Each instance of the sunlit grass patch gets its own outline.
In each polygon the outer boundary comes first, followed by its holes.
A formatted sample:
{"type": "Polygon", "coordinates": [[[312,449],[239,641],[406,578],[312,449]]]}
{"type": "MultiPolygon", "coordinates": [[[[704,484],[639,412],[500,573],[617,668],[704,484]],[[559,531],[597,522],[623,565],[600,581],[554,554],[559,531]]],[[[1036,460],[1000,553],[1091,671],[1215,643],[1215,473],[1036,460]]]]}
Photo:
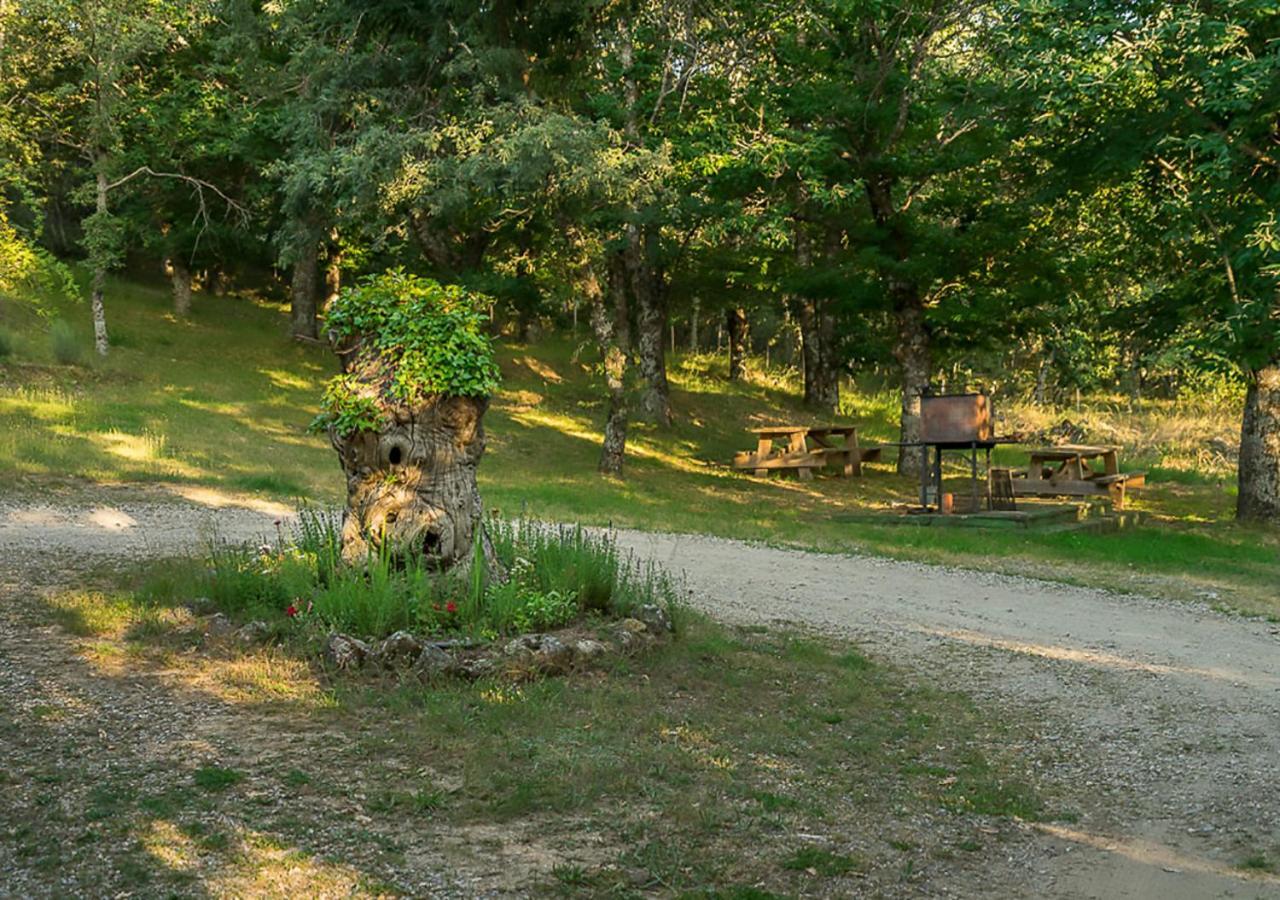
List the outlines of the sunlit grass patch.
{"type": "Polygon", "coordinates": [[[136,620],[142,608],[130,592],[108,593],[97,591],[67,591],[56,593],[49,597],[48,604],[55,622],[71,634],[82,637],[118,636],[123,634],[126,628],[136,620]]]}
{"type": "Polygon", "coordinates": [[[262,648],[199,665],[192,663],[188,673],[193,684],[203,687],[229,703],[254,703],[285,702],[303,709],[332,708],[335,704],[332,692],[320,682],[306,661],[271,648],[262,648]]]}

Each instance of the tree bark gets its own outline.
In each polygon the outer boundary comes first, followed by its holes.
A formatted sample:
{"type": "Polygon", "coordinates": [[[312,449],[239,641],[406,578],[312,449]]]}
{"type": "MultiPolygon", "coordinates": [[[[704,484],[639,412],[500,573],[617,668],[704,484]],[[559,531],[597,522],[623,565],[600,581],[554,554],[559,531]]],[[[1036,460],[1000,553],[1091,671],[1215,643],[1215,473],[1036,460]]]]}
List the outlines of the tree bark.
{"type": "Polygon", "coordinates": [[[645,383],[641,401],[641,406],[646,419],[668,427],[672,421],[669,386],[665,366],[665,337],[667,318],[666,287],[664,274],[654,260],[654,238],[652,232],[646,233],[643,245],[637,229],[630,227],[627,251],[631,293],[636,305],[636,347],[640,371],[645,383]]]}
{"type": "MultiPolygon", "coordinates": [[[[897,307],[899,334],[894,353],[900,367],[902,379],[900,441],[905,444],[919,441],[921,437],[921,396],[929,386],[931,374],[931,357],[927,331],[924,320],[924,309],[912,285],[900,282],[898,291],[902,296],[897,307]]],[[[926,457],[924,448],[903,446],[899,452],[898,473],[917,475],[926,457]]]]}
{"type": "Polygon", "coordinates": [[[625,390],[625,382],[627,330],[625,326],[627,310],[625,276],[621,260],[615,257],[610,268],[610,289],[612,309],[604,297],[594,270],[587,266],[582,279],[583,287],[590,310],[590,322],[603,357],[603,367],[609,403],[598,470],[603,474],[619,477],[623,474],[628,418],[625,390]]]}
{"type": "Polygon", "coordinates": [[[1237,519],[1265,522],[1280,522],[1280,360],[1276,360],[1251,374],[1246,395],[1242,426],[1238,472],[1237,519]]]}
{"type": "Polygon", "coordinates": [[[190,314],[192,302],[192,274],[180,258],[171,258],[169,262],[170,276],[173,293],[175,315],[185,318],[190,314]]]}
{"type": "MultiPolygon", "coordinates": [[[[106,275],[105,265],[99,260],[93,270],[91,288],[91,310],[94,327],[96,353],[104,357],[109,354],[109,342],[104,303],[104,291],[106,275]]],[[[104,218],[108,212],[108,182],[103,161],[99,159],[96,166],[96,212],[104,218]]]]}
{"type": "Polygon", "coordinates": [[[700,297],[696,295],[692,299],[692,309],[690,319],[690,330],[689,341],[690,351],[694,353],[699,352],[699,323],[701,304],[700,297]]]}
{"type": "Polygon", "coordinates": [[[748,320],[744,308],[729,308],[726,315],[726,329],[728,333],[729,355],[728,380],[737,381],[742,379],[745,373],[745,362],[748,334],[748,320]]]}
{"type": "MultiPolygon", "coordinates": [[[[344,372],[353,376],[354,391],[373,402],[381,417],[376,430],[342,434],[331,428],[329,435],[347,479],[347,500],[342,529],[342,558],[350,564],[363,564],[376,555],[400,561],[418,560],[440,571],[471,562],[477,533],[483,537],[481,500],[475,474],[485,447],[483,420],[489,398],[433,394],[411,404],[393,400],[384,395],[385,363],[379,354],[362,352],[362,340],[351,346],[336,349],[344,372]]],[[[489,570],[501,572],[486,538],[482,544],[489,570]]]]}
{"type": "Polygon", "coordinates": [[[1052,366],[1054,355],[1051,350],[1042,354],[1039,362],[1033,396],[1034,405],[1042,406],[1046,403],[1047,393],[1047,380],[1049,371],[1052,366]]]}
{"type": "Polygon", "coordinates": [[[347,501],[342,530],[342,556],[347,563],[358,564],[383,553],[398,559],[418,558],[441,571],[471,560],[477,530],[482,528],[482,505],[475,474],[485,446],[482,418],[489,402],[486,398],[433,396],[415,404],[388,410],[388,421],[377,431],[341,435],[331,431],[331,439],[347,478],[347,501]]]}
{"type": "Polygon", "coordinates": [[[342,252],[338,243],[338,234],[335,229],[330,236],[330,245],[324,275],[324,295],[321,309],[326,312],[330,306],[337,298],[341,291],[342,283],[341,267],[342,263],[342,252]]]}
{"type": "MultiPolygon", "coordinates": [[[[800,334],[804,392],[804,404],[833,414],[839,407],[839,379],[835,356],[835,327],[828,300],[803,296],[796,301],[796,317],[800,334]]],[[[807,271],[812,265],[812,254],[809,237],[797,223],[795,237],[797,267],[807,271]]]]}
{"type": "Polygon", "coordinates": [[[294,338],[313,339],[318,337],[317,325],[319,273],[316,242],[304,235],[298,246],[293,266],[291,284],[291,331],[294,338]]]}
{"type": "MultiPolygon", "coordinates": [[[[903,275],[900,269],[911,255],[910,239],[902,230],[892,195],[894,184],[891,177],[881,176],[866,180],[866,191],[874,219],[886,235],[886,249],[895,263],[882,269],[881,276],[892,303],[898,326],[898,340],[894,352],[902,374],[900,440],[904,444],[919,441],[921,436],[920,396],[929,385],[931,376],[931,356],[923,302],[918,285],[903,275]]],[[[925,459],[924,448],[902,446],[899,453],[898,473],[917,475],[925,459]]]]}

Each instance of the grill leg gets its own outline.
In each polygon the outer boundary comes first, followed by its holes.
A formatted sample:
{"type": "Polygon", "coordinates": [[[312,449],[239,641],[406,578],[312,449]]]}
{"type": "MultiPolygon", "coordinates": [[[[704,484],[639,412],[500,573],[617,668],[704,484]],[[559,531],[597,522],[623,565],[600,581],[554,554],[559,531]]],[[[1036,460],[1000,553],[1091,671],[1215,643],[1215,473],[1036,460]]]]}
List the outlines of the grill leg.
{"type": "Polygon", "coordinates": [[[934,480],[935,490],[935,502],[939,510],[941,509],[942,499],[942,488],[943,484],[942,473],[942,449],[940,446],[935,448],[934,480]]]}
{"type": "Polygon", "coordinates": [[[992,504],[990,474],[991,466],[991,447],[987,446],[985,456],[985,470],[987,474],[985,491],[986,495],[986,505],[989,510],[993,508],[992,504]]]}

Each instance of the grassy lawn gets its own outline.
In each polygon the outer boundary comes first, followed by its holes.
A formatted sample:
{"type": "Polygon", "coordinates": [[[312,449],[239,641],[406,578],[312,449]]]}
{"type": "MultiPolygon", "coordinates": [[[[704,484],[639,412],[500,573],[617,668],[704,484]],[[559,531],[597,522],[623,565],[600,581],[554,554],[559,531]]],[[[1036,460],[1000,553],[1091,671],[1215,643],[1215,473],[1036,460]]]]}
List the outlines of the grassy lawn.
{"type": "MultiPolygon", "coordinates": [[[[744,384],[726,383],[721,358],[677,354],[669,363],[678,423],[670,430],[633,425],[626,480],[604,480],[595,473],[603,408],[586,331],[577,338],[551,338],[534,345],[500,347],[504,386],[486,419],[490,446],[479,476],[489,506],[556,519],[757,539],[833,551],[854,551],[981,568],[1209,602],[1254,613],[1280,615],[1280,532],[1232,523],[1235,475],[1212,442],[1233,436],[1237,410],[1207,402],[1193,409],[1152,401],[1133,407],[1102,397],[1076,410],[1006,409],[1007,425],[1044,427],[1064,418],[1083,424],[1090,439],[1123,444],[1122,465],[1150,472],[1149,486],[1130,503],[1147,517],[1144,527],[1109,535],[916,528],[840,521],[840,513],[872,510],[913,498],[916,484],[879,465],[861,479],[757,479],[729,469],[731,455],[749,444],[743,429],[754,424],[813,418],[798,407],[793,377],[757,368],[744,384]]],[[[17,350],[0,368],[0,473],[19,489],[40,490],[79,482],[154,482],[338,502],[342,485],[338,464],[323,438],[305,433],[334,360],[326,351],[288,342],[283,308],[265,302],[198,295],[190,323],[171,318],[167,291],[117,283],[109,295],[109,313],[118,344],[110,359],[72,367],[55,365],[35,317],[9,305],[3,325],[17,334],[17,350]]],[[[892,395],[847,392],[846,419],[859,425],[865,441],[894,437],[892,395]]],[[[63,310],[90,347],[86,308],[63,310]]],[[[1025,463],[1024,450],[1000,448],[997,461],[1025,463]]]]}
{"type": "Polygon", "coordinates": [[[684,612],[676,640],[604,672],[516,684],[488,681],[432,687],[392,673],[338,676],[321,669],[301,642],[261,648],[202,636],[203,623],[182,606],[150,605],[111,578],[97,590],[8,599],[8,610],[60,625],[17,653],[41,678],[37,704],[0,710],[5,821],[0,833],[36,890],[56,884],[63,891],[269,895],[431,894],[423,873],[443,868],[477,880],[469,883],[537,896],[669,896],[754,898],[901,894],[906,885],[979,866],[1018,831],[1012,819],[1070,819],[1050,788],[1034,783],[1023,722],[991,717],[960,695],[925,688],[843,644],[791,632],[727,628],[684,612]],[[49,654],[49,665],[29,656],[37,645],[49,654]]]}

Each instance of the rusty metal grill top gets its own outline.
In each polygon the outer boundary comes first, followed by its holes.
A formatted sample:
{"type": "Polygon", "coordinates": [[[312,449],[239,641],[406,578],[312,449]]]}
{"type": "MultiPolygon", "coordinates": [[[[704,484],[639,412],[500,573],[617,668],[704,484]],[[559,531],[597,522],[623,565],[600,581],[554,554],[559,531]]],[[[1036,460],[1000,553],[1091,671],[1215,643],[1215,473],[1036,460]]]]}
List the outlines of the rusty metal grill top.
{"type": "Polygon", "coordinates": [[[990,401],[987,395],[980,393],[925,395],[921,397],[922,443],[942,445],[951,444],[966,446],[975,443],[985,443],[993,440],[993,430],[990,401]]]}

